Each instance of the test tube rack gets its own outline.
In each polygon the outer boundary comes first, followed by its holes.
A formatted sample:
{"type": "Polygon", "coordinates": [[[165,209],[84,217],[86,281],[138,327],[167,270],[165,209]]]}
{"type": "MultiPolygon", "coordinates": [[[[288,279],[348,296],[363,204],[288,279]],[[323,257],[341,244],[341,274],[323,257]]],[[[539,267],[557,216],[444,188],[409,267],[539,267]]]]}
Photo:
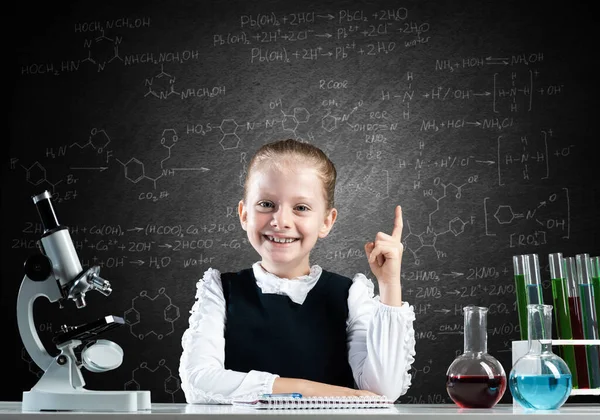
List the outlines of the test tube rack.
{"type": "MultiPolygon", "coordinates": [[[[600,346],[600,340],[580,339],[552,339],[552,346],[571,345],[596,345],[600,346]]],[[[584,389],[573,389],[570,394],[571,396],[580,395],[596,395],[600,396],[600,388],[588,388],[584,389]]]]}
{"type": "MultiPolygon", "coordinates": [[[[526,354],[528,350],[528,340],[518,340],[512,342],[512,362],[513,366],[518,359],[526,354]]],[[[571,345],[600,345],[600,340],[580,339],[559,340],[552,339],[552,346],[571,345]]],[[[570,396],[587,395],[596,395],[600,396],[600,388],[586,388],[584,389],[572,389],[570,396]]]]}

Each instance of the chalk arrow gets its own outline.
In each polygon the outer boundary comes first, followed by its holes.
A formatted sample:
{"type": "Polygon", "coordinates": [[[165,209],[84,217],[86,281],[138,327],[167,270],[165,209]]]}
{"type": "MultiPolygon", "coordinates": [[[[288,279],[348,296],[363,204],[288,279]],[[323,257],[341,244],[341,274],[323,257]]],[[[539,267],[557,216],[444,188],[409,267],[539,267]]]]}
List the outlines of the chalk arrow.
{"type": "Polygon", "coordinates": [[[452,311],[448,309],[440,309],[438,310],[434,310],[434,312],[438,312],[438,313],[440,312],[446,314],[452,311]]]}
{"type": "Polygon", "coordinates": [[[200,167],[202,168],[172,168],[172,170],[177,171],[200,171],[204,172],[209,171],[209,169],[204,167],[200,167]]]}
{"type": "Polygon", "coordinates": [[[442,275],[447,276],[451,276],[455,278],[460,276],[464,275],[464,273],[452,272],[450,273],[442,273],[442,275]]]}
{"type": "Polygon", "coordinates": [[[489,57],[486,57],[487,64],[497,64],[508,65],[508,58],[489,57]]]}
{"type": "Polygon", "coordinates": [[[98,170],[101,172],[109,168],[107,167],[72,167],[69,169],[74,170],[98,170]]]}

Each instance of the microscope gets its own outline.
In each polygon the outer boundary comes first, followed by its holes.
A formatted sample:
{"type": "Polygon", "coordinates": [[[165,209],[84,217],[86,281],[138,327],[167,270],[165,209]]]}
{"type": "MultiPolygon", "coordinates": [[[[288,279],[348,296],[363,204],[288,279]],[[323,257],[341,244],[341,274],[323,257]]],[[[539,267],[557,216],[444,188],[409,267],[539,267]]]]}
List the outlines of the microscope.
{"type": "Polygon", "coordinates": [[[24,345],[31,358],[44,373],[32,389],[23,393],[22,411],[134,411],[150,409],[150,391],[96,391],[86,389],[80,366],[92,372],[105,372],[119,367],[123,359],[123,349],[112,341],[98,338],[99,334],[124,324],[123,318],[110,315],[82,325],[62,327],[52,340],[60,354],[53,356],[47,351],[39,337],[34,323],[33,308],[35,299],[43,295],[51,302],[59,302],[61,308],[64,301],[73,300],[78,309],[86,306],[85,294],[90,291],[96,291],[107,297],[112,291],[110,283],[99,276],[99,266],[83,270],[67,227],[59,225],[51,201],[51,195],[48,191],[32,197],[42,222],[44,232],[40,238],[42,253],[29,257],[24,266],[25,274],[17,297],[17,320],[19,332],[24,345]],[[83,345],[80,362],[74,350],[83,345]]]}

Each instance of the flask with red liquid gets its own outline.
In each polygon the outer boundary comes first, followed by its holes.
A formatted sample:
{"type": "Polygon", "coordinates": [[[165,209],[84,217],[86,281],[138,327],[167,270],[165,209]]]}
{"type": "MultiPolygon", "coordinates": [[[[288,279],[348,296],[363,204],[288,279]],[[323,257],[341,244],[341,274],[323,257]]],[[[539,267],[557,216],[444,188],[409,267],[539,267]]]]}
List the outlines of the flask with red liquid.
{"type": "Polygon", "coordinates": [[[504,394],[507,385],[505,371],[497,359],[487,353],[487,316],[488,308],[470,305],[463,308],[464,314],[464,353],[458,356],[447,369],[446,389],[451,399],[462,408],[490,408],[496,405],[504,394]]]}

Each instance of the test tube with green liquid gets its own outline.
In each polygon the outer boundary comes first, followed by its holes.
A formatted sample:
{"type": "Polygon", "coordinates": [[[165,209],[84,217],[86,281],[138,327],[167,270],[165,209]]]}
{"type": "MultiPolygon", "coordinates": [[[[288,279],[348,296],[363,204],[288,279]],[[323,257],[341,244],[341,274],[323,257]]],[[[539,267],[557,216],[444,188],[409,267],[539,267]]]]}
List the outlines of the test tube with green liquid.
{"type": "MultiPolygon", "coordinates": [[[[561,253],[551,253],[549,256],[549,262],[552,286],[553,304],[554,309],[557,334],[559,339],[568,340],[573,339],[569,309],[565,261],[564,260],[561,253]]],[[[572,384],[574,389],[578,389],[577,372],[575,353],[574,346],[569,346],[565,345],[559,347],[560,353],[567,364],[572,375],[572,384]]]]}
{"type": "Polygon", "coordinates": [[[514,274],[516,290],[517,306],[521,336],[521,340],[528,340],[527,332],[528,334],[527,319],[528,315],[527,310],[527,305],[532,304],[543,304],[542,290],[540,277],[539,262],[537,254],[526,254],[513,256],[513,260],[514,274]]]}
{"type": "MultiPolygon", "coordinates": [[[[573,339],[584,339],[581,308],[577,276],[577,271],[574,257],[565,257],[565,264],[567,283],[568,301],[573,339]]],[[[579,389],[589,388],[588,372],[585,347],[581,345],[576,345],[575,350],[578,384],[579,389]]]]}
{"type": "MultiPolygon", "coordinates": [[[[599,340],[598,323],[596,314],[593,290],[591,280],[591,263],[589,254],[578,254],[576,257],[578,278],[583,324],[584,339],[595,340],[599,340]]],[[[589,388],[600,388],[600,351],[597,345],[586,345],[586,356],[588,368],[589,388]]]]}
{"type": "Polygon", "coordinates": [[[525,282],[525,269],[523,255],[515,255],[513,258],[514,275],[516,295],[517,310],[520,329],[520,336],[521,340],[528,340],[528,331],[527,324],[528,326],[527,298],[525,282]]]}
{"type": "MultiPolygon", "coordinates": [[[[600,256],[591,257],[592,289],[593,287],[595,305],[596,311],[596,318],[600,324],[600,321],[600,256]]],[[[600,326],[599,324],[599,330],[600,326]]]]}

